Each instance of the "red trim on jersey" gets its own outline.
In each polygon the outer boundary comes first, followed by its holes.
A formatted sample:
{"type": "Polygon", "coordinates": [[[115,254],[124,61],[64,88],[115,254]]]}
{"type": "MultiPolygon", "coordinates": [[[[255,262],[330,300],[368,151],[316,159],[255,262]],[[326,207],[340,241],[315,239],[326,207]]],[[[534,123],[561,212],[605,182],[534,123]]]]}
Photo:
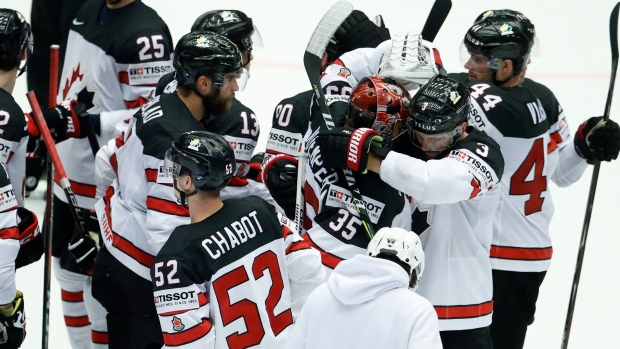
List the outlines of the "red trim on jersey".
{"type": "Polygon", "coordinates": [[[530,261],[541,260],[547,260],[551,259],[553,251],[552,247],[535,248],[510,247],[491,245],[490,257],[493,258],[515,260],[526,260],[530,261]]]}
{"type": "Polygon", "coordinates": [[[434,307],[439,319],[455,319],[472,318],[485,316],[491,314],[493,310],[493,301],[490,301],[479,304],[471,305],[445,306],[434,306],[434,307]]]}
{"type": "Polygon", "coordinates": [[[19,232],[17,227],[10,227],[12,228],[8,228],[0,229],[0,239],[11,239],[18,240],[19,238],[19,232]]]}
{"type": "Polygon", "coordinates": [[[437,49],[433,48],[433,54],[435,61],[435,63],[440,65],[442,67],[444,66],[439,53],[437,49]]]}
{"type": "Polygon", "coordinates": [[[189,217],[189,210],[186,208],[174,202],[150,196],[148,196],[146,202],[147,209],[153,210],[167,214],[171,214],[179,216],[189,217]]]}
{"type": "Polygon", "coordinates": [[[118,177],[118,164],[117,160],[116,153],[114,153],[110,156],[109,160],[110,164],[112,167],[117,177],[118,177]]]}
{"type": "MultiPolygon", "coordinates": [[[[74,194],[77,195],[94,198],[96,195],[96,186],[94,185],[87,184],[69,180],[71,188],[74,194]]],[[[54,182],[60,186],[62,186],[61,185],[57,178],[55,178],[54,182]]]]}
{"type": "Polygon", "coordinates": [[[289,245],[286,249],[285,252],[287,255],[293,252],[301,250],[313,248],[305,241],[300,241],[298,242],[294,242],[289,245]]]}
{"type": "Polygon", "coordinates": [[[129,83],[129,77],[128,72],[124,71],[122,71],[118,73],[118,76],[119,82],[123,83],[128,85],[129,83]]]}
{"type": "Polygon", "coordinates": [[[83,293],[82,291],[76,292],[72,292],[61,289],[61,297],[62,301],[67,302],[83,302],[83,293]]]}
{"type": "Polygon", "coordinates": [[[308,233],[306,233],[301,236],[311,247],[317,249],[321,254],[321,260],[324,265],[334,270],[338,264],[344,260],[341,258],[329,253],[322,249],[313,242],[308,233]]]}
{"type": "Polygon", "coordinates": [[[147,182],[156,182],[158,177],[158,170],[156,169],[145,169],[145,171],[147,182]]]}
{"type": "Polygon", "coordinates": [[[283,238],[285,238],[290,235],[294,233],[293,232],[288,226],[284,225],[282,225],[281,228],[283,236],[283,238]]]}
{"type": "MultiPolygon", "coordinates": [[[[136,100],[130,101],[124,100],[125,105],[130,109],[137,108],[147,103],[148,101],[148,100],[142,97],[138,97],[138,99],[136,100]]],[[[144,86],[149,86],[147,85],[146,85],[144,86]]]]}
{"type": "Polygon", "coordinates": [[[108,332],[103,332],[92,330],[91,331],[91,339],[93,343],[107,345],[109,341],[108,338],[108,332]]]}
{"type": "Polygon", "coordinates": [[[15,153],[11,151],[8,156],[6,163],[8,164],[12,158],[14,154],[15,153]]]}
{"type": "Polygon", "coordinates": [[[135,260],[139,263],[148,268],[150,268],[154,261],[155,257],[146,252],[143,251],[136,246],[130,241],[126,239],[119,235],[111,229],[112,237],[112,245],[122,252],[135,260]]]}
{"type": "Polygon", "coordinates": [[[90,325],[90,321],[87,315],[86,316],[74,317],[68,316],[64,316],[64,319],[66,326],[73,327],[81,327],[90,325]]]}
{"type": "Polygon", "coordinates": [[[211,331],[212,325],[208,319],[203,318],[201,323],[185,331],[177,333],[163,333],[163,337],[165,345],[178,346],[183,345],[197,340],[207,335],[211,331]]]}
{"type": "Polygon", "coordinates": [[[314,191],[310,185],[306,181],[304,184],[304,196],[305,202],[311,205],[314,210],[314,211],[317,215],[319,211],[319,201],[314,191]]]}
{"type": "Polygon", "coordinates": [[[5,210],[1,211],[3,213],[9,212],[17,209],[18,207],[18,206],[16,203],[15,205],[5,210]]]}
{"type": "Polygon", "coordinates": [[[557,131],[550,134],[550,138],[556,142],[556,143],[560,143],[564,140],[563,139],[559,131],[557,131]]]}
{"type": "Polygon", "coordinates": [[[336,59],[336,60],[332,62],[332,64],[337,65],[344,67],[345,67],[345,65],[340,59],[336,59]]]}
{"type": "Polygon", "coordinates": [[[247,177],[239,177],[236,176],[232,177],[228,185],[230,186],[234,186],[241,187],[246,186],[248,183],[247,177]]]}

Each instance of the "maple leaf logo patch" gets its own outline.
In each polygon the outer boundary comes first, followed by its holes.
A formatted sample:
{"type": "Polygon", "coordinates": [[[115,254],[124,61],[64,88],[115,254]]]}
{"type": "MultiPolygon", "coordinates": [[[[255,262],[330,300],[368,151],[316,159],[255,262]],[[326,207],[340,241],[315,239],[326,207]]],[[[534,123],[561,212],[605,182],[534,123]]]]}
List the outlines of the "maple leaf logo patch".
{"type": "Polygon", "coordinates": [[[184,323],[183,325],[181,319],[175,316],[174,316],[172,320],[171,321],[173,325],[173,329],[176,331],[182,331],[185,327],[184,323]]]}

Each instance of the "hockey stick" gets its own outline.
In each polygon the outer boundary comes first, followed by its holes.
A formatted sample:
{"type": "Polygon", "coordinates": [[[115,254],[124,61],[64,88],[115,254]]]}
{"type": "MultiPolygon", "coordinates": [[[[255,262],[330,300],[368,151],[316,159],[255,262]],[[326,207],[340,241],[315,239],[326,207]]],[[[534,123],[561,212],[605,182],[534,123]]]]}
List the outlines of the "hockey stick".
{"type": "Polygon", "coordinates": [[[297,226],[299,234],[301,235],[303,231],[303,224],[305,208],[305,202],[303,193],[305,180],[306,165],[308,160],[308,154],[304,152],[300,152],[298,155],[297,176],[296,181],[297,189],[296,196],[295,219],[297,226]]]}
{"type": "MultiPolygon", "coordinates": [[[[585,218],[578,252],[576,268],[573,280],[572,288],[562,341],[561,349],[567,349],[573,317],[580,277],[585,251],[587,237],[592,213],[595,194],[601,162],[597,160],[594,165],[593,173],[587,201],[585,218]]],[[[605,107],[604,116],[606,122],[609,118],[619,58],[618,41],[618,18],[620,11],[620,2],[616,4],[611,13],[610,20],[610,43],[612,55],[612,69],[610,83],[605,107]]]]}
{"type": "MultiPolygon", "coordinates": [[[[46,189],[46,207],[44,217],[43,235],[45,239],[44,274],[44,283],[42,311],[42,341],[41,345],[43,349],[48,349],[49,329],[50,294],[51,282],[51,278],[52,238],[52,230],[53,224],[52,220],[53,200],[53,165],[50,158],[48,149],[46,166],[47,170],[46,189]]],[[[56,100],[58,92],[58,82],[59,48],[58,44],[50,46],[50,77],[49,86],[48,107],[52,108],[56,106],[56,100]]],[[[35,120],[38,125],[40,123],[35,120]]]]}
{"type": "MultiPolygon", "coordinates": [[[[328,129],[333,129],[335,125],[329,110],[328,104],[320,84],[321,64],[322,58],[329,41],[338,28],[353,10],[353,6],[347,1],[339,1],[330,8],[320,21],[312,35],[306,49],[304,56],[304,65],[315,95],[318,106],[323,116],[325,124],[328,129]]],[[[352,194],[354,204],[369,238],[372,239],[375,233],[366,208],[366,204],[355,182],[352,171],[348,168],[342,168],[343,172],[349,188],[352,194]]]]}
{"type": "Polygon", "coordinates": [[[432,42],[434,41],[439,31],[446,19],[451,9],[452,5],[451,0],[436,0],[433,5],[430,11],[424,26],[421,33],[422,39],[432,42]]]}

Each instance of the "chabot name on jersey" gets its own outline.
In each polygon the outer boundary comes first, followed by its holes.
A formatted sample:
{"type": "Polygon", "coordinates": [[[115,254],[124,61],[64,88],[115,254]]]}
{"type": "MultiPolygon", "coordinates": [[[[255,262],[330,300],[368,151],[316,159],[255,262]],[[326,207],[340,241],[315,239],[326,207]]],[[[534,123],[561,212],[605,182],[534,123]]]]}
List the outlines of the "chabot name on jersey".
{"type": "Polygon", "coordinates": [[[468,150],[462,149],[457,149],[450,152],[449,158],[455,159],[461,162],[466,164],[470,170],[469,172],[475,175],[478,179],[482,181],[481,188],[486,189],[498,182],[497,176],[494,171],[490,168],[475,155],[468,150]]]}
{"type": "Polygon", "coordinates": [[[258,232],[262,234],[263,230],[256,216],[256,211],[252,211],[252,212],[211,235],[212,236],[202,241],[202,245],[203,247],[213,259],[217,259],[227,252],[257,236],[258,232]]]}
{"type": "Polygon", "coordinates": [[[267,143],[267,148],[274,151],[290,154],[296,155],[301,150],[302,138],[301,134],[293,133],[282,130],[272,128],[269,135],[269,139],[267,143]]]}
{"type": "Polygon", "coordinates": [[[127,69],[128,73],[129,83],[131,85],[156,84],[162,76],[172,71],[172,61],[167,61],[163,62],[159,61],[160,62],[155,62],[136,64],[130,64],[127,69]]]}
{"type": "Polygon", "coordinates": [[[154,292],[154,301],[158,314],[176,311],[195,309],[199,308],[198,295],[200,292],[195,285],[186,287],[164,290],[154,292]]]}
{"type": "MultiPolygon", "coordinates": [[[[356,209],[351,192],[347,189],[332,184],[329,186],[326,204],[327,206],[336,207],[346,207],[350,209],[356,210],[356,209]]],[[[366,204],[366,209],[372,222],[377,223],[385,206],[385,204],[365,196],[362,196],[366,204]]]]}

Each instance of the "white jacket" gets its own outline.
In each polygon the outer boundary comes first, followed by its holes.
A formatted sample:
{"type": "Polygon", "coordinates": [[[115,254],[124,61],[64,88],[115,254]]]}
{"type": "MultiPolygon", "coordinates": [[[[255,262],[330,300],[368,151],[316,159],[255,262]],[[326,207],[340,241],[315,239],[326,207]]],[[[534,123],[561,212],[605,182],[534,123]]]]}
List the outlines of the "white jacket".
{"type": "Polygon", "coordinates": [[[432,349],[442,347],[438,329],[438,318],[432,306],[427,300],[408,289],[409,277],[402,267],[391,261],[359,255],[339,263],[326,282],[310,294],[290,335],[285,348],[294,349],[354,348],[358,349],[369,348],[411,349],[416,348],[432,349]]]}

